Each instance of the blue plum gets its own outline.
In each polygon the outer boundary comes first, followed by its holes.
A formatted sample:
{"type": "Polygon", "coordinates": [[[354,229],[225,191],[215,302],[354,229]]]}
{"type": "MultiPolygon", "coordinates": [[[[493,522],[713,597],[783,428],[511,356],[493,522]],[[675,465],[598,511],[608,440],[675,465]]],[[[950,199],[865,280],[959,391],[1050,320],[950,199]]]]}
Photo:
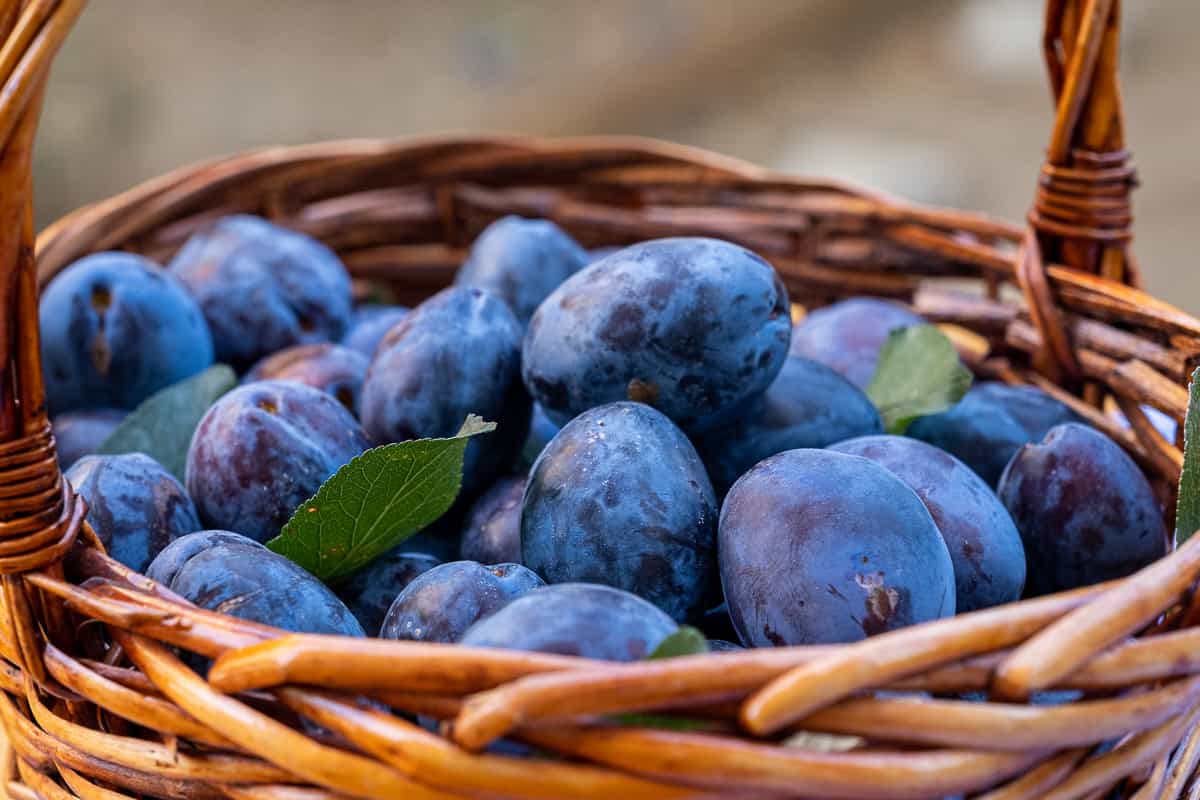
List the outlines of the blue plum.
{"type": "Polygon", "coordinates": [[[214,355],[213,341],[199,306],[176,278],[143,257],[127,253],[107,252],[87,256],[64,269],[48,284],[39,301],[41,356],[44,371],[47,407],[52,415],[77,409],[104,408],[132,409],[156,391],[197,374],[213,364],[214,355]]]}
{"type": "Polygon", "coordinates": [[[479,288],[494,294],[507,303],[523,326],[548,294],[589,262],[588,254],[554,222],[508,215],[490,224],[476,239],[467,258],[454,277],[457,285],[479,288]]]}
{"type": "Polygon", "coordinates": [[[545,584],[539,576],[518,564],[483,565],[472,561],[457,561],[437,566],[419,575],[402,590],[388,609],[379,634],[381,638],[414,641],[449,643],[458,642],[466,630],[478,621],[494,613],[515,599],[545,584]]]}
{"type": "Polygon", "coordinates": [[[410,310],[405,306],[377,305],[363,305],[356,309],[350,326],[342,340],[342,345],[360,353],[370,360],[387,331],[403,319],[410,310]]]}
{"type": "Polygon", "coordinates": [[[118,409],[87,409],[62,413],[52,419],[52,428],[56,443],[57,460],[61,468],[65,470],[83,456],[93,454],[121,423],[128,413],[118,409]]]}
{"type": "Polygon", "coordinates": [[[366,631],[374,632],[379,631],[389,609],[396,598],[415,578],[441,564],[439,559],[426,553],[405,551],[403,544],[381,556],[337,586],[335,592],[352,612],[366,631]]]}
{"type": "Polygon", "coordinates": [[[522,562],[552,583],[575,582],[602,583],[629,591],[651,601],[676,620],[685,620],[703,611],[715,565],[716,500],[702,463],[686,436],[665,416],[642,403],[622,402],[593,408],[568,423],[545,449],[531,470],[521,512],[522,562]]]}
{"type": "Polygon", "coordinates": [[[169,587],[184,564],[196,554],[218,544],[238,543],[251,546],[264,547],[252,539],[230,531],[209,529],[195,532],[177,538],[159,552],[145,570],[145,575],[165,586],[169,587]]]}
{"type": "Polygon", "coordinates": [[[255,364],[244,377],[243,383],[265,380],[288,380],[302,383],[330,394],[351,412],[356,413],[363,383],[369,364],[368,359],[360,353],[343,346],[326,343],[293,346],[265,357],[255,364]]]}
{"type": "Polygon", "coordinates": [[[186,285],[199,304],[211,330],[217,359],[242,370],[269,353],[294,345],[341,340],[351,319],[351,288],[349,275],[340,260],[327,246],[304,234],[286,229],[258,217],[237,215],[223,218],[208,229],[193,235],[170,263],[169,270],[186,285]]]}
{"type": "Polygon", "coordinates": [[[298,505],[309,498],[331,474],[370,445],[355,418],[332,396],[306,385],[289,381],[261,381],[241,386],[223,396],[207,411],[197,427],[187,454],[185,482],[202,518],[210,527],[234,530],[260,542],[276,536],[298,505]]]}
{"type": "Polygon", "coordinates": [[[717,639],[708,639],[707,641],[709,652],[717,653],[730,652],[738,652],[744,650],[743,646],[727,640],[717,639]]]}
{"type": "Polygon", "coordinates": [[[460,544],[460,555],[462,559],[484,563],[521,563],[521,550],[520,527],[522,502],[527,479],[526,475],[515,475],[502,478],[480,496],[468,512],[462,532],[460,544]]]}
{"type": "Polygon", "coordinates": [[[866,388],[874,375],[880,350],[892,330],[922,323],[923,319],[898,303],[871,297],[855,297],[809,312],[796,326],[792,334],[790,353],[826,364],[861,388],[866,388]]]}
{"type": "Polygon", "coordinates": [[[655,606],[630,593],[604,585],[581,583],[564,583],[535,589],[470,627],[459,641],[464,645],[561,654],[616,661],[633,661],[645,658],[667,637],[677,629],[676,623],[655,606]]]}
{"type": "Polygon", "coordinates": [[[897,436],[867,436],[839,443],[828,448],[834,451],[868,458],[889,470],[915,491],[931,514],[947,545],[954,567],[956,586],[956,609],[960,613],[981,609],[1020,599],[1026,576],[1025,552],[1018,532],[1008,512],[991,489],[974,471],[945,451],[918,440],[897,436]]]}
{"type": "Polygon", "coordinates": [[[594,406],[629,399],[651,404],[692,434],[730,419],[744,401],[766,390],[783,366],[792,327],[786,289],[770,264],[750,251],[725,241],[702,238],[676,238],[651,241],[625,248],[578,272],[547,297],[531,320],[524,340],[522,368],[526,385],[554,422],[561,424],[594,406]]]}
{"type": "Polygon", "coordinates": [[[181,483],[155,460],[141,453],[118,455],[88,455],[78,460],[66,473],[66,478],[88,504],[88,519],[110,555],[135,571],[142,572],[155,556],[172,541],[201,528],[196,509],[181,483]]]}
{"type": "Polygon", "coordinates": [[[1025,444],[1012,459],[1000,479],[998,494],[1019,529],[1029,560],[1026,596],[1036,596],[1127,576],[1167,554],[1169,547],[1168,531],[1151,485],[1127,453],[1115,442],[1097,430],[1078,423],[1067,423],[1053,427],[1039,444],[1025,444]]]}
{"type": "Polygon", "coordinates": [[[470,413],[498,423],[497,431],[474,437],[467,445],[464,466],[463,492],[470,495],[509,470],[529,430],[530,401],[520,381],[520,325],[503,301],[477,288],[452,287],[436,294],[413,310],[382,339],[364,382],[360,414],[369,437],[378,444],[427,437],[453,436],[470,413]]]}
{"type": "Polygon", "coordinates": [[[544,408],[539,403],[533,403],[529,431],[518,460],[518,465],[521,469],[525,469],[532,465],[540,453],[561,428],[561,426],[551,421],[544,408]]]}
{"type": "Polygon", "coordinates": [[[908,429],[907,435],[946,450],[973,469],[992,487],[996,486],[1007,463],[1023,444],[1039,441],[1054,425],[1080,420],[1069,408],[1035,387],[1012,386],[991,382],[984,382],[971,387],[961,401],[946,412],[917,419],[908,429]]]}
{"type": "Polygon", "coordinates": [[[734,421],[716,428],[694,439],[718,495],[723,495],[738,478],[761,460],[787,450],[802,448],[821,448],[845,439],[882,432],[882,422],[873,404],[859,388],[825,365],[797,356],[788,356],[779,375],[765,393],[751,400],[734,421]]]}
{"type": "Polygon", "coordinates": [[[752,647],[852,642],[907,625],[952,615],[955,610],[955,579],[950,555],[938,528],[917,494],[887,469],[867,459],[826,450],[804,449],[787,451],[760,462],[733,485],[722,508],[719,532],[720,574],[731,617],[742,643],[752,647]]]}

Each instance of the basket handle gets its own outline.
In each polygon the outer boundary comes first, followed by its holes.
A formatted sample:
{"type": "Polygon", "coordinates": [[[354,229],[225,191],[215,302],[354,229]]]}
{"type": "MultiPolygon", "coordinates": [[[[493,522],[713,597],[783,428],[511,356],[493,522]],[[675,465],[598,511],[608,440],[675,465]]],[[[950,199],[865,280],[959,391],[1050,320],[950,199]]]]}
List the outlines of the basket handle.
{"type": "Polygon", "coordinates": [[[1132,215],[1129,195],[1138,182],[1125,147],[1121,98],[1117,72],[1120,25],[1120,0],[1047,0],[1043,48],[1056,107],[1054,124],[1017,263],[1017,277],[1045,346],[1034,358],[1034,366],[1056,383],[1079,383],[1083,374],[1045,273],[1048,264],[1061,264],[1135,287],[1141,286],[1141,275],[1130,249],[1132,215]]]}

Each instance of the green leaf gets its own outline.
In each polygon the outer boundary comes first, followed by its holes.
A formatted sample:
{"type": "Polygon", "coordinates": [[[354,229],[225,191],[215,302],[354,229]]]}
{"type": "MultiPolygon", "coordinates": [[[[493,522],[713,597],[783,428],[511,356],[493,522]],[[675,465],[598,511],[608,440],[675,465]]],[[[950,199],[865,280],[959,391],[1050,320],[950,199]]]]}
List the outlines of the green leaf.
{"type": "Polygon", "coordinates": [[[196,375],[158,391],[145,400],[121,423],[98,448],[97,453],[111,455],[135,452],[145,453],[156,460],[182,482],[184,478],[187,452],[195,429],[206,411],[213,403],[237,384],[237,376],[230,367],[219,363],[196,375]]]}
{"type": "Polygon", "coordinates": [[[354,458],[323,483],[314,496],[299,506],[279,535],[265,544],[269,549],[292,560],[322,580],[331,581],[350,574],[436,520],[451,507],[461,487],[464,452],[470,437],[495,430],[496,425],[471,414],[453,438],[412,440],[373,448],[354,458]]]}
{"type": "Polygon", "coordinates": [[[649,660],[708,653],[709,649],[705,636],[694,627],[683,625],[663,640],[659,644],[647,658],[649,660]]]}
{"type": "Polygon", "coordinates": [[[720,729],[720,724],[714,721],[693,717],[684,717],[664,714],[646,713],[628,713],[617,715],[611,718],[621,725],[626,726],[688,732],[720,729]]]}
{"type": "Polygon", "coordinates": [[[1189,391],[1189,398],[1184,427],[1184,459],[1178,490],[1175,533],[1175,542],[1176,548],[1189,539],[1200,527],[1200,379],[1200,367],[1192,375],[1189,391]]]}
{"type": "Polygon", "coordinates": [[[913,420],[919,417],[939,413],[953,407],[965,393],[971,384],[971,373],[961,362],[951,341],[935,325],[923,324],[892,331],[881,350],[876,371],[866,392],[878,410],[888,433],[903,434],[913,420]]]}

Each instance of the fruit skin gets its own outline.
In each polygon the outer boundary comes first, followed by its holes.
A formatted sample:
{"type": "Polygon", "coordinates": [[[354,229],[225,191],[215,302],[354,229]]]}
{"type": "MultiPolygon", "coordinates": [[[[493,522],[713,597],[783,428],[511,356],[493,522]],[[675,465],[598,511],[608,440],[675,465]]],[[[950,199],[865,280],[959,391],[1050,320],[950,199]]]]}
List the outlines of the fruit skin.
{"type": "Polygon", "coordinates": [[[121,423],[128,413],[122,410],[103,408],[73,411],[60,414],[52,419],[52,428],[56,443],[56,454],[60,468],[65,470],[82,457],[93,454],[121,423]]]}
{"type": "Polygon", "coordinates": [[[145,258],[128,253],[102,252],[77,260],[56,276],[45,289],[39,301],[40,340],[48,411],[54,415],[71,410],[106,407],[131,410],[154,392],[199,373],[214,363],[213,340],[199,306],[176,278],[145,258]]]}
{"type": "Polygon", "coordinates": [[[943,538],[919,497],[895,475],[868,459],[824,450],[790,450],[762,461],[734,484],[722,509],[719,532],[720,572],[731,618],[742,642],[750,647],[853,642],[885,631],[954,614],[955,592],[953,566],[943,538]]]}
{"type": "Polygon", "coordinates": [[[1030,563],[1025,595],[1036,596],[1124,577],[1164,556],[1169,550],[1168,532],[1158,503],[1147,479],[1119,445],[1099,431],[1082,424],[1066,423],[1052,428],[1040,444],[1025,444],[1010,462],[1001,479],[998,494],[1021,534],[1030,563]]]}
{"type": "Polygon", "coordinates": [[[210,529],[191,533],[176,539],[159,552],[145,570],[145,575],[168,588],[183,565],[196,554],[218,544],[231,543],[239,543],[252,546],[263,547],[254,540],[231,531],[210,529]]]}
{"type": "Polygon", "coordinates": [[[260,542],[276,536],[298,505],[310,497],[331,474],[370,445],[355,418],[332,396],[311,387],[290,381],[261,381],[241,386],[221,397],[205,414],[194,433],[187,457],[185,482],[202,518],[209,527],[235,530],[260,542]]]}
{"type": "Polygon", "coordinates": [[[547,295],[589,262],[588,254],[569,235],[553,222],[510,215],[492,222],[476,239],[467,258],[455,276],[455,285],[479,288],[492,293],[507,303],[520,323],[525,325],[547,295]]]}
{"type": "Polygon", "coordinates": [[[717,425],[736,412],[741,403],[765,390],[778,374],[786,357],[791,327],[787,290],[769,263],[748,250],[728,242],[704,238],[674,238],[644,242],[621,250],[579,271],[548,296],[531,319],[524,342],[522,368],[525,385],[558,425],[590,408],[626,399],[649,402],[691,434],[717,425]]]}
{"type": "Polygon", "coordinates": [[[411,309],[401,306],[367,304],[359,307],[355,310],[351,324],[342,340],[342,345],[360,353],[370,360],[373,356],[378,345],[389,329],[402,320],[411,309]]]}
{"type": "Polygon", "coordinates": [[[376,351],[363,386],[360,415],[368,435],[377,444],[427,437],[449,437],[456,433],[468,415],[473,413],[498,424],[497,431],[473,437],[467,445],[464,463],[463,493],[474,493],[508,470],[528,433],[530,401],[519,378],[521,328],[506,305],[496,297],[476,288],[451,287],[426,300],[387,333],[376,351]]]}
{"type": "Polygon", "coordinates": [[[467,515],[460,543],[460,555],[462,559],[486,563],[521,563],[520,521],[523,497],[527,479],[526,474],[502,477],[478,498],[467,515]]]}
{"type": "Polygon", "coordinates": [[[392,603],[405,587],[417,577],[442,563],[439,559],[426,553],[403,551],[404,544],[377,558],[364,568],[356,572],[335,588],[335,592],[356,617],[365,631],[375,632],[379,630],[392,603]]]}
{"type": "Polygon", "coordinates": [[[949,452],[972,468],[992,487],[996,487],[1005,466],[1023,444],[1040,441],[1051,428],[1062,423],[1080,421],[1079,417],[1066,406],[1035,387],[1006,385],[994,382],[984,382],[971,387],[961,401],[946,412],[917,419],[909,427],[907,435],[919,439],[949,452]]]}
{"type": "Polygon", "coordinates": [[[991,489],[974,471],[948,453],[918,440],[899,436],[880,435],[856,438],[833,445],[829,450],[865,457],[886,468],[917,493],[931,515],[946,543],[954,568],[956,587],[956,611],[962,613],[1020,600],[1026,576],[1026,560],[1021,538],[1008,512],[991,489]]]}
{"type": "Polygon", "coordinates": [[[533,403],[529,431],[517,463],[520,468],[525,469],[531,466],[543,449],[562,427],[551,421],[543,407],[538,403],[533,403]]]}
{"type": "Polygon", "coordinates": [[[858,387],[865,389],[874,375],[880,351],[892,330],[920,324],[925,320],[897,303],[870,297],[854,297],[809,312],[796,326],[792,334],[790,353],[823,363],[841,374],[858,387]]]}
{"type": "Polygon", "coordinates": [[[882,432],[882,422],[873,404],[860,389],[827,366],[798,356],[789,356],[778,376],[764,394],[750,400],[734,420],[694,439],[718,495],[722,497],[739,477],[764,458],[788,450],[802,448],[821,448],[845,439],[882,432]]]}
{"type": "Polygon", "coordinates": [[[293,345],[341,340],[352,317],[350,276],[334,252],[315,239],[247,214],[223,217],[208,230],[192,235],[168,266],[196,298],[212,332],[217,360],[242,370],[264,356],[293,345]]]}
{"type": "Polygon", "coordinates": [[[112,557],[138,572],[143,571],[155,556],[172,541],[202,527],[195,507],[180,482],[155,460],[142,453],[117,455],[88,455],[78,460],[66,473],[66,478],[88,504],[88,520],[112,557]]]}
{"type": "Polygon", "coordinates": [[[544,450],[531,470],[521,512],[522,562],[552,583],[575,582],[602,583],[629,591],[653,603],[677,621],[688,619],[704,610],[708,585],[715,566],[716,499],[700,458],[684,434],[660,412],[640,403],[621,402],[590,409],[567,424],[544,450]]]}
{"type": "MultiPolygon", "coordinates": [[[[170,565],[151,565],[151,574],[172,575],[168,588],[202,608],[295,632],[363,636],[363,630],[348,608],[319,580],[294,563],[254,542],[243,542],[206,531],[199,534],[201,547],[183,560],[175,553],[165,554],[170,565]]],[[[189,542],[180,549],[192,550],[196,547],[189,542]]]]}
{"type": "Polygon", "coordinates": [[[552,653],[615,661],[632,661],[644,659],[668,636],[677,629],[677,625],[658,608],[633,594],[604,585],[581,583],[564,583],[539,588],[513,601],[495,613],[472,626],[460,640],[463,645],[552,653]]]}
{"type": "Polygon", "coordinates": [[[709,652],[715,653],[730,652],[738,652],[746,649],[741,645],[727,640],[717,639],[708,639],[707,641],[709,652]]]}
{"type": "Polygon", "coordinates": [[[352,413],[356,413],[363,383],[369,364],[368,358],[356,351],[330,342],[294,346],[267,356],[256,363],[245,375],[243,383],[265,380],[288,380],[302,383],[330,394],[352,413]]]}
{"type": "Polygon", "coordinates": [[[494,613],[510,602],[532,590],[545,585],[540,577],[519,564],[484,565],[471,561],[457,561],[437,566],[418,576],[396,596],[387,612],[379,634],[381,638],[411,641],[450,643],[458,642],[466,630],[478,621],[494,613]]]}

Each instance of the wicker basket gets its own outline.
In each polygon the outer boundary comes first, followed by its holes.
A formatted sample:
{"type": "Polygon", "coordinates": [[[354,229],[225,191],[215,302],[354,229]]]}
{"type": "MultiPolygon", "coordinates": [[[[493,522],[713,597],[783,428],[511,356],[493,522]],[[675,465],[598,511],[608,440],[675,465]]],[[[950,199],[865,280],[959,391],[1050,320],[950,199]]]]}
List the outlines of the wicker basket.
{"type": "Polygon", "coordinates": [[[1200,755],[1200,627],[1193,587],[1200,573],[1200,538],[1127,580],[920,625],[845,646],[784,648],[622,665],[548,655],[289,634],[197,609],[105,556],[55,462],[38,361],[37,289],[65,265],[88,252],[119,247],[164,260],[193,232],[224,213],[253,212],[319,237],[338,250],[357,279],[389,282],[403,298],[416,301],[448,283],[473,236],[498,215],[514,213],[552,218],[589,246],[679,234],[708,234],[742,242],[773,261],[797,301],[813,306],[855,293],[903,298],[951,331],[965,360],[979,375],[1042,386],[1126,446],[1151,477],[1169,509],[1182,462],[1177,443],[1162,439],[1141,409],[1149,404],[1182,421],[1188,375],[1200,358],[1200,321],[1143,293],[1130,250],[1129,192],[1135,181],[1123,144],[1116,64],[1119,13],[1117,0],[1048,0],[1045,51],[1059,110],[1027,227],[911,204],[834,183],[797,180],[696,150],[637,139],[436,138],[398,142],[352,141],[259,151],[184,168],[60,220],[34,243],[30,207],[30,151],[48,64],[81,9],[82,0],[0,1],[0,143],[0,700],[0,716],[9,735],[6,793],[17,800],[132,796],[288,800],[335,798],[783,797],[798,798],[1168,798],[1200,796],[1191,779],[1200,755]],[[707,719],[703,733],[605,724],[613,713],[666,709],[707,719]],[[480,751],[501,735],[532,743],[547,755],[522,759],[480,751]],[[448,721],[438,736],[363,699],[448,721]],[[1080,689],[1077,700],[1053,706],[1027,702],[1034,691],[1080,689]],[[182,663],[179,648],[217,659],[206,681],[182,663]],[[1100,409],[1114,400],[1131,424],[1126,429],[1100,409]],[[789,737],[797,729],[858,737],[789,737]]]}

